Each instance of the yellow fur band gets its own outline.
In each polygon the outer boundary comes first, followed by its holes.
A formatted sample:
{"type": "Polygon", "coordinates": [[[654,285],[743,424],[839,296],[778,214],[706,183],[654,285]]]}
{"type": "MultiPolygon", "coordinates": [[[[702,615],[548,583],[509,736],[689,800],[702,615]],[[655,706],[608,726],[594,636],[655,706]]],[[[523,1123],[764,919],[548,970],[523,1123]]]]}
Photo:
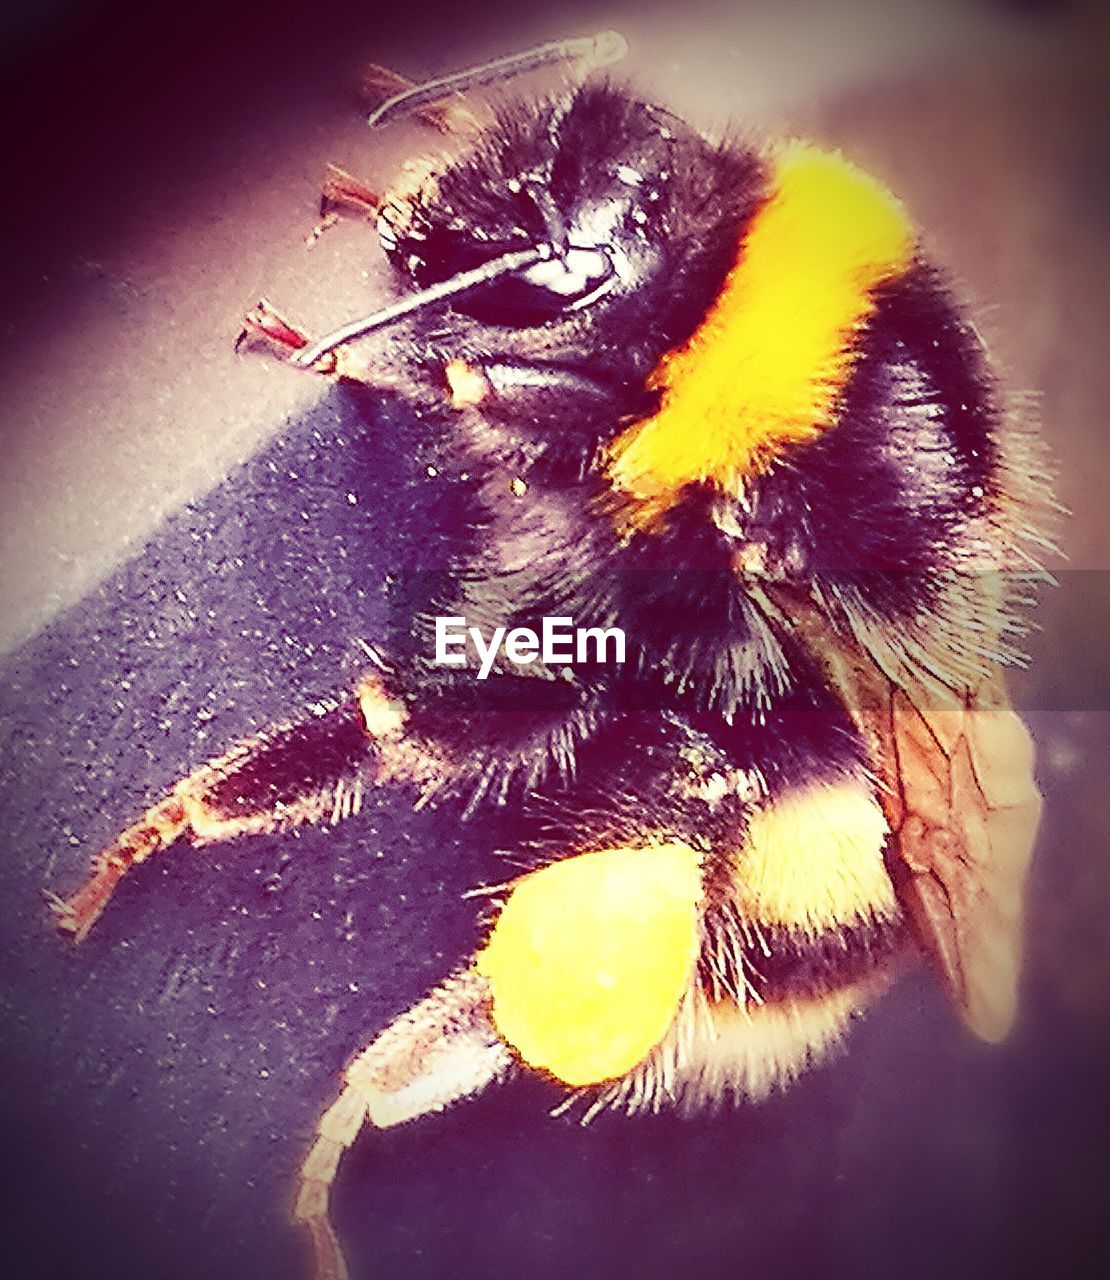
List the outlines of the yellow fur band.
{"type": "Polygon", "coordinates": [[[802,931],[814,937],[859,922],[897,916],[898,906],[882,854],[889,830],[880,805],[863,785],[845,782],[817,783],[794,791],[751,815],[746,839],[738,854],[734,872],[736,900],[749,918],[802,931]]]}
{"type": "Polygon", "coordinates": [[[726,492],[736,492],[745,476],[765,471],[781,446],[812,438],[834,420],[838,401],[856,360],[856,336],[873,312],[875,288],[905,272],[913,260],[917,238],[902,206],[890,193],[839,155],[792,143],[776,159],[772,196],[752,219],[738,258],[713,306],[688,342],[665,355],[651,374],[650,385],[663,393],[657,414],[628,428],[612,445],[608,472],[614,486],[645,506],[640,524],[667,510],[689,483],[709,482],[726,492]]]}

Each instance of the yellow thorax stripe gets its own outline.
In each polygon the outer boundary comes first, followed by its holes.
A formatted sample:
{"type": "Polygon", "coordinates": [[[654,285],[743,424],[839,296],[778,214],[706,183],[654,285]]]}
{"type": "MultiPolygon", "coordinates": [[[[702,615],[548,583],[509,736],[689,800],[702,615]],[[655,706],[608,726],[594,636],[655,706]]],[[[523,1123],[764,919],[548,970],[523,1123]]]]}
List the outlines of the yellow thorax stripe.
{"type": "Polygon", "coordinates": [[[737,261],[701,325],[684,345],[665,354],[650,376],[650,386],[663,392],[659,411],[625,430],[611,446],[608,470],[613,486],[643,503],[647,520],[669,508],[688,483],[709,482],[726,492],[735,492],[745,476],[766,470],[780,446],[812,438],[834,420],[839,395],[847,383],[856,356],[854,336],[871,316],[875,287],[905,272],[914,257],[916,236],[902,206],[885,188],[837,154],[796,142],[785,147],[775,161],[772,194],[751,221],[737,261]]]}

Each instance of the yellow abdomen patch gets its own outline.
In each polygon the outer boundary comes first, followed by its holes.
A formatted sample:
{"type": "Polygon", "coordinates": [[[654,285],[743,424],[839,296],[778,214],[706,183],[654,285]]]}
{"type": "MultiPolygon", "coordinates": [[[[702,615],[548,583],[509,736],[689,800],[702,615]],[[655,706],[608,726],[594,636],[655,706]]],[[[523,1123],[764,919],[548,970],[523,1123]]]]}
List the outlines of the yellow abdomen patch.
{"type": "Polygon", "coordinates": [[[735,492],[745,476],[765,470],[781,446],[811,438],[831,423],[856,358],[855,337],[873,311],[876,286],[905,272],[913,260],[917,238],[902,206],[890,193],[839,155],[794,143],[778,154],[770,198],[752,219],[736,263],[701,325],[684,345],[666,353],[651,375],[650,385],[663,393],[660,408],[652,417],[630,426],[612,445],[608,472],[613,486],[644,505],[646,520],[667,509],[688,483],[710,482],[726,492],[735,492]]]}
{"type": "Polygon", "coordinates": [[[476,963],[491,985],[493,1021],[498,1031],[528,1065],[544,1069],[568,1085],[583,1086],[620,1076],[641,1061],[666,1035],[689,984],[700,945],[699,905],[702,892],[699,854],[689,846],[676,842],[641,848],[620,848],[580,854],[537,871],[517,883],[476,963]]]}
{"type": "Polygon", "coordinates": [[[835,784],[815,784],[789,794],[753,814],[744,843],[736,858],[734,877],[736,901],[751,919],[817,934],[870,919],[888,919],[898,914],[897,900],[882,854],[889,830],[880,805],[863,785],[843,781],[835,784]]]}

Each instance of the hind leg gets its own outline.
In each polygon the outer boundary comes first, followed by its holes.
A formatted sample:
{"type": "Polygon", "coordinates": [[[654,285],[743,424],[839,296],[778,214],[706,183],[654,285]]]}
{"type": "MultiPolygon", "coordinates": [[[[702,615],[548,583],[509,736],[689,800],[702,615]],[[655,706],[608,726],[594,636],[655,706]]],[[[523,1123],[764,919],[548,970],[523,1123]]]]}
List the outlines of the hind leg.
{"type": "Polygon", "coordinates": [[[348,700],[319,706],[308,718],[277,727],[234,745],[228,753],[194,771],[96,855],[86,881],[67,899],[51,898],[57,925],[80,942],[104,910],[121,878],[133,867],[184,838],[193,846],[253,833],[267,833],[315,821],[336,822],[358,811],[366,783],[432,777],[439,765],[432,751],[402,737],[404,717],[400,704],[390,699],[377,679],[366,679],[348,700]]]}
{"type": "Polygon", "coordinates": [[[382,1129],[437,1110],[479,1091],[512,1067],[510,1052],[491,1024],[489,985],[476,971],[470,970],[446,982],[384,1030],[346,1069],[341,1094],[318,1121],[315,1141],[302,1166],[293,1217],[309,1231],[314,1255],[314,1280],[347,1280],[348,1270],[329,1215],[329,1198],[341,1157],[366,1124],[382,1129]]]}

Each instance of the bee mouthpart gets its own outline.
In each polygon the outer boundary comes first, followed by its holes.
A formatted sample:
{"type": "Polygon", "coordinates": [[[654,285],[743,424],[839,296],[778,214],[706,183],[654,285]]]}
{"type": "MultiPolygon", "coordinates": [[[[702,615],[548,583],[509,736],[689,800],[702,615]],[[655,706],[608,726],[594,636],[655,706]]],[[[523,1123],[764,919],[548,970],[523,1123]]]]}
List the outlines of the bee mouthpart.
{"type": "Polygon", "coordinates": [[[502,359],[473,362],[457,356],[444,367],[447,400],[455,410],[486,406],[496,413],[522,416],[527,419],[573,401],[583,421],[613,416],[628,401],[629,387],[601,376],[589,369],[561,363],[502,359]]]}
{"type": "Polygon", "coordinates": [[[453,408],[458,409],[474,407],[481,403],[490,392],[491,385],[484,371],[472,365],[464,359],[457,358],[448,362],[445,368],[445,378],[448,389],[448,398],[453,408]]]}

